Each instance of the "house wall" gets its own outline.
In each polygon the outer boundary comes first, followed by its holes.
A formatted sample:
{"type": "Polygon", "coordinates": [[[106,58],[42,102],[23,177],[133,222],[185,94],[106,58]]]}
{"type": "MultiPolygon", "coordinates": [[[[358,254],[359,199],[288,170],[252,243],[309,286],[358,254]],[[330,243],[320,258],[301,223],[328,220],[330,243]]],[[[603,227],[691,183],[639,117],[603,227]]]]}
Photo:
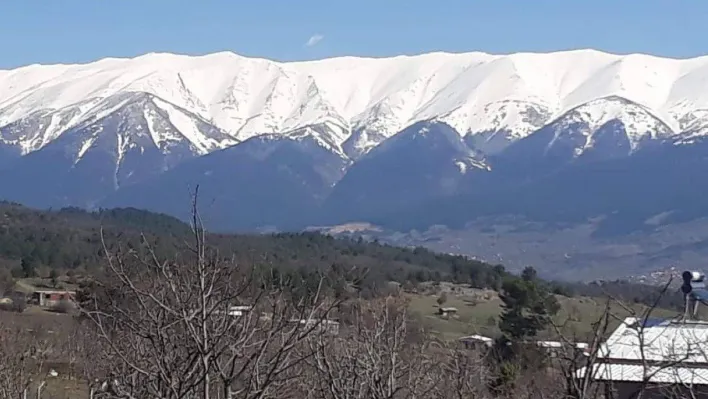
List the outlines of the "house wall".
{"type": "Polygon", "coordinates": [[[476,350],[485,350],[489,349],[492,345],[492,343],[479,340],[463,340],[465,341],[461,341],[465,348],[465,349],[476,350]]]}
{"type": "Polygon", "coordinates": [[[56,306],[63,301],[73,298],[73,294],[68,292],[62,293],[52,293],[36,292],[35,295],[38,296],[37,301],[39,306],[46,307],[52,307],[56,306]]]}
{"type": "MultiPolygon", "coordinates": [[[[667,385],[649,384],[641,395],[641,399],[672,399],[685,398],[708,399],[708,386],[704,385],[698,386],[694,386],[692,390],[689,390],[688,387],[677,385],[667,385]]],[[[616,394],[615,398],[620,399],[636,399],[641,389],[641,383],[628,382],[616,383],[612,383],[616,394]]]]}

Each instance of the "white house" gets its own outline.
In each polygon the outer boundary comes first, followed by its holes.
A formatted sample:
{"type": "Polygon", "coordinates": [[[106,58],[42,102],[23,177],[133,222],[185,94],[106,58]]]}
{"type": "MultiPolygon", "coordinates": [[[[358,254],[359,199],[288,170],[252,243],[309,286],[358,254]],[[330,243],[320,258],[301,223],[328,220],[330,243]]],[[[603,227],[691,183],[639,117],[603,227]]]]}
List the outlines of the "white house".
{"type": "Polygon", "coordinates": [[[478,349],[482,347],[486,347],[488,348],[493,346],[493,339],[489,337],[484,336],[475,334],[475,335],[466,336],[459,338],[459,341],[464,344],[466,348],[471,349],[478,349]]]}

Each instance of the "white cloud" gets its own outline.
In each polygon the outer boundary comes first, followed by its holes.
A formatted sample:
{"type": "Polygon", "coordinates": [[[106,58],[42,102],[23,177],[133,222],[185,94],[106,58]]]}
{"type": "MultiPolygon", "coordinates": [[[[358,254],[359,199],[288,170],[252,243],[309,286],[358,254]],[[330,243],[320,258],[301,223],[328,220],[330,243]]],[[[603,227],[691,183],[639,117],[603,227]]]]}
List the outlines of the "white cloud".
{"type": "Polygon", "coordinates": [[[325,38],[324,37],[324,36],[320,34],[315,34],[310,37],[305,44],[305,46],[310,47],[312,47],[316,45],[325,38]]]}

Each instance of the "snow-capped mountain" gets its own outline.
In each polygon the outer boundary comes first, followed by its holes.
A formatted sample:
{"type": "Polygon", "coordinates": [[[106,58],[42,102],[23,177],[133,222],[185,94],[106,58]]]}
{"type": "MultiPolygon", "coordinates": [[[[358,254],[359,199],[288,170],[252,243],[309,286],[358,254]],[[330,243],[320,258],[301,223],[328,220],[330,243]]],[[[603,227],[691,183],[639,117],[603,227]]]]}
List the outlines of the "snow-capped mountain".
{"type": "MultiPolygon", "coordinates": [[[[498,190],[549,178],[534,195],[562,191],[569,180],[581,180],[599,164],[636,168],[674,147],[703,143],[708,135],[708,57],[680,60],[641,55],[615,55],[589,50],[539,54],[435,53],[387,58],[346,57],[304,62],[278,62],[224,53],[196,56],[154,53],[130,59],[106,59],[82,65],[34,65],[0,72],[0,197],[37,206],[141,206],[176,213],[187,187],[203,181],[233,220],[248,228],[315,214],[322,205],[326,217],[341,218],[384,213],[404,206],[498,190]]],[[[687,165],[703,165],[696,152],[686,148],[679,153],[693,157],[670,169],[674,174],[687,165]]],[[[486,194],[473,205],[483,210],[485,198],[499,205],[506,202],[486,194]]],[[[509,202],[521,202],[521,196],[506,193],[509,202]]],[[[625,176],[642,176],[636,171],[625,176]]]]}
{"type": "Polygon", "coordinates": [[[146,93],[119,93],[102,101],[102,106],[111,112],[88,113],[84,120],[45,143],[40,143],[47,137],[23,134],[37,132],[57,132],[52,121],[71,119],[72,113],[50,112],[38,112],[0,129],[0,137],[5,148],[13,154],[0,172],[0,178],[3,182],[0,193],[4,198],[38,206],[75,205],[92,206],[101,198],[120,188],[158,175],[185,160],[202,155],[222,145],[235,144],[236,140],[195,115],[146,93]],[[21,157],[33,144],[39,148],[21,157]],[[27,142],[22,137],[31,137],[27,142]]]}
{"type": "Polygon", "coordinates": [[[659,143],[675,135],[674,130],[645,107],[620,97],[613,96],[594,100],[570,110],[532,134],[511,144],[498,156],[518,172],[537,173],[539,169],[553,170],[575,161],[585,161],[625,157],[652,143],[659,143]]]}
{"type": "MultiPolygon", "coordinates": [[[[269,60],[248,58],[229,53],[192,56],[153,53],[131,59],[106,59],[83,65],[36,65],[0,72],[0,126],[15,125],[14,134],[2,140],[20,147],[25,154],[39,149],[88,118],[112,112],[105,100],[124,93],[144,92],[209,123],[240,141],[259,134],[280,133],[315,124],[329,123],[340,127],[332,140],[356,158],[387,138],[417,121],[436,119],[448,124],[482,151],[494,153],[580,105],[611,96],[618,96],[648,109],[674,130],[683,130],[695,111],[708,107],[708,96],[700,85],[708,76],[708,57],[678,60],[641,55],[619,56],[588,50],[543,54],[492,55],[483,53],[450,54],[439,53],[378,59],[347,57],[304,62],[281,63],[269,60]]],[[[192,143],[204,153],[234,143],[221,140],[220,144],[192,143]]],[[[186,139],[200,140],[182,132],[186,139]]]]}
{"type": "Polygon", "coordinates": [[[617,96],[594,100],[571,110],[546,127],[554,133],[546,149],[546,154],[567,142],[575,157],[581,156],[599,145],[604,141],[603,130],[610,122],[617,121],[621,126],[623,131],[622,138],[627,145],[625,156],[638,149],[642,144],[654,140],[668,138],[674,134],[672,128],[656,116],[647,108],[617,96]]]}

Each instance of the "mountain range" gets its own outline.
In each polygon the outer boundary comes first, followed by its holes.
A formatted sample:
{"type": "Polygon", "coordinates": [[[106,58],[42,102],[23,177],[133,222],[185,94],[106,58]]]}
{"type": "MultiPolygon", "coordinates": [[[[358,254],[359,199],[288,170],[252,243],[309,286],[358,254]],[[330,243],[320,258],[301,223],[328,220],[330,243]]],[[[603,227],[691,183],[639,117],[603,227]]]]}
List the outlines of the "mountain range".
{"type": "Polygon", "coordinates": [[[532,259],[537,267],[558,271],[606,268],[608,273],[655,267],[708,252],[708,224],[695,223],[708,216],[703,177],[708,169],[708,57],[678,60],[638,54],[620,56],[589,50],[539,54],[435,53],[387,58],[346,57],[303,62],[279,62],[224,53],[196,56],[152,53],[130,59],[109,58],[81,65],[33,65],[0,72],[0,197],[36,207],[139,207],[187,218],[191,192],[199,184],[203,218],[216,230],[291,230],[369,221],[391,241],[442,246],[435,249],[490,255],[473,244],[448,243],[453,231],[477,232],[498,245],[500,258],[525,244],[515,237],[534,231],[536,244],[557,233],[587,226],[583,240],[548,244],[544,250],[529,249],[510,261],[512,268],[532,259]],[[692,234],[680,240],[648,238],[690,222],[692,234]],[[626,242],[634,250],[603,250],[612,240],[626,242]],[[562,259],[530,256],[549,252],[563,255],[562,259]]]}

